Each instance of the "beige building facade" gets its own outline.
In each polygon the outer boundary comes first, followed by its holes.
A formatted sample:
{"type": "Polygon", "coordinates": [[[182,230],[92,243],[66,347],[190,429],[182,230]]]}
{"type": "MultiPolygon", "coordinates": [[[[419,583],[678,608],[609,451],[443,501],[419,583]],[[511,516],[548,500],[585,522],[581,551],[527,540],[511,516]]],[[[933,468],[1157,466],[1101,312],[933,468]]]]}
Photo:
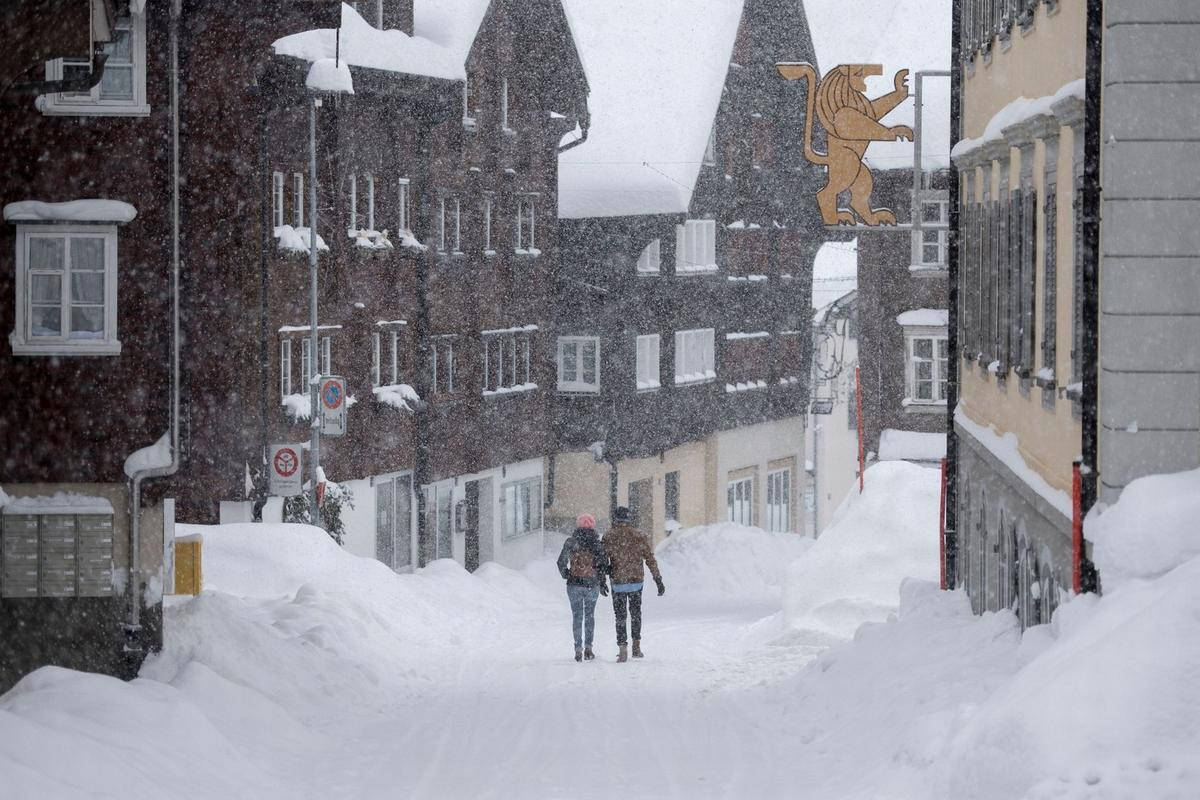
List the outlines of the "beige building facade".
{"type": "Polygon", "coordinates": [[[1081,453],[1081,270],[1078,201],[1083,173],[1083,144],[1086,8],[1082,2],[968,2],[962,4],[962,136],[952,153],[960,178],[958,303],[959,403],[955,416],[958,456],[959,574],[977,611],[1014,608],[1027,626],[1048,619],[1071,575],[1071,495],[1074,463],[1081,453]]]}

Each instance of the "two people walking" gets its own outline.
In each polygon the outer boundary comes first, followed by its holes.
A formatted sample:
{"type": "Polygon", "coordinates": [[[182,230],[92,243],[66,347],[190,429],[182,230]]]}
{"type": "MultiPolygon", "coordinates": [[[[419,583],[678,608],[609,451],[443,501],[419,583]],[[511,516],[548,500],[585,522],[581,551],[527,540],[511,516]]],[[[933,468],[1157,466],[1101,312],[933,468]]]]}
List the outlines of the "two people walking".
{"type": "Polygon", "coordinates": [[[629,634],[632,633],[632,657],[642,659],[641,638],[642,616],[641,604],[645,567],[649,568],[659,595],[665,594],[665,586],[648,537],[632,525],[630,509],[620,506],[614,511],[612,528],[601,542],[596,533],[594,516],[585,513],[577,519],[575,532],[564,544],[558,560],[558,570],[565,580],[572,611],[576,661],[593,660],[594,608],[600,594],[608,594],[608,583],[611,578],[617,642],[619,649],[618,662],[627,662],[629,655],[629,634]]]}

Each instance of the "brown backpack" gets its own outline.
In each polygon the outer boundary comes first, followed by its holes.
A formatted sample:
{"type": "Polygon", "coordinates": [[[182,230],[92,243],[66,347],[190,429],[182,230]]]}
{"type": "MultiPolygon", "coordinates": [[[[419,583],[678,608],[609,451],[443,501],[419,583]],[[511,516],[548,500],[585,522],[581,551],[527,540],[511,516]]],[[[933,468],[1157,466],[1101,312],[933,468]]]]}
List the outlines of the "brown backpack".
{"type": "Polygon", "coordinates": [[[569,570],[570,576],[577,579],[591,579],[596,577],[596,563],[595,554],[591,548],[576,547],[571,556],[569,570]]]}

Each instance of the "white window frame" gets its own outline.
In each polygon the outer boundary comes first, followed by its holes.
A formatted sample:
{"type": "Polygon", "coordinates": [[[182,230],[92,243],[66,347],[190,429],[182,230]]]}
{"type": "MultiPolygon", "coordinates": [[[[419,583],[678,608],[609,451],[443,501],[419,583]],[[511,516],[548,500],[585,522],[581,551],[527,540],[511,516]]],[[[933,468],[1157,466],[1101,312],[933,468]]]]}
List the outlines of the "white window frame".
{"type": "Polygon", "coordinates": [[[730,479],[727,483],[727,521],[747,526],[754,526],[754,474],[735,479],[730,479]]]}
{"type": "Polygon", "coordinates": [[[300,365],[301,387],[306,394],[310,389],[311,380],[313,376],[312,367],[313,362],[311,350],[311,338],[306,336],[301,339],[301,360],[300,365]]]}
{"type": "Polygon", "coordinates": [[[367,189],[367,230],[375,232],[375,180],[373,175],[366,175],[367,189]]]}
{"type": "Polygon", "coordinates": [[[533,387],[532,362],[533,341],[531,334],[515,333],[506,334],[490,334],[483,337],[483,390],[485,395],[495,394],[500,389],[533,387]]]}
{"type": "MultiPolygon", "coordinates": [[[[148,116],[151,110],[147,100],[146,81],[147,71],[146,16],[145,12],[132,14],[126,19],[117,19],[117,27],[129,25],[131,40],[132,97],[128,98],[103,97],[103,80],[86,93],[59,93],[44,95],[37,98],[35,105],[42,114],[53,116],[65,115],[74,116],[148,116]]],[[[45,73],[47,81],[58,81],[64,78],[64,58],[47,61],[45,73]]]]}
{"type": "Polygon", "coordinates": [[[948,264],[949,226],[949,196],[947,191],[923,191],[918,196],[918,201],[915,205],[916,211],[912,236],[912,265],[924,269],[937,268],[946,269],[948,264]],[[939,208],[939,220],[935,222],[927,222],[924,218],[925,207],[936,204],[939,208]],[[925,246],[938,247],[938,260],[930,261],[925,258],[925,246]],[[925,238],[927,234],[935,234],[937,242],[926,243],[925,238]]]}
{"type": "Polygon", "coordinates": [[[500,501],[502,525],[502,538],[507,540],[540,533],[543,528],[543,514],[542,503],[543,489],[541,475],[501,484],[500,501]],[[523,495],[525,503],[521,502],[523,495]]]}
{"type": "Polygon", "coordinates": [[[469,130],[475,130],[477,126],[476,120],[471,113],[470,106],[471,91],[470,84],[470,76],[469,74],[463,84],[462,95],[462,125],[469,130]]]}
{"type": "Polygon", "coordinates": [[[495,201],[494,195],[489,193],[484,195],[484,251],[486,255],[494,255],[496,251],[494,250],[492,240],[492,232],[493,216],[495,201]]]}
{"type": "Polygon", "coordinates": [[[409,219],[409,207],[410,179],[406,178],[398,178],[398,231],[411,231],[409,219]]]}
{"type": "Polygon", "coordinates": [[[322,376],[332,375],[331,343],[332,336],[321,337],[319,342],[321,353],[320,364],[322,376]]]}
{"type": "MultiPolygon", "coordinates": [[[[715,329],[707,328],[679,331],[675,332],[675,385],[699,384],[716,380],[715,361],[715,329]],[[686,367],[698,351],[700,370],[685,371],[686,367]]],[[[691,366],[697,366],[694,362],[691,366]]]]}
{"type": "Polygon", "coordinates": [[[274,226],[279,228],[285,224],[284,175],[281,171],[274,171],[272,179],[272,206],[274,226]]]}
{"type": "Polygon", "coordinates": [[[296,171],[293,175],[294,222],[294,226],[298,229],[304,227],[304,174],[296,171]]]}
{"type": "Polygon", "coordinates": [[[390,385],[396,385],[399,381],[399,330],[392,330],[390,333],[390,385]]]}
{"type": "Polygon", "coordinates": [[[516,222],[516,242],[515,253],[520,254],[528,254],[533,255],[537,253],[536,242],[536,208],[537,194],[526,193],[518,195],[516,222]],[[528,227],[524,225],[528,217],[528,227]]]}
{"type": "Polygon", "coordinates": [[[351,173],[349,176],[349,186],[348,199],[349,203],[348,214],[348,235],[353,238],[357,237],[358,223],[357,194],[357,174],[351,173]]]}
{"type": "Polygon", "coordinates": [[[946,405],[946,393],[949,364],[948,341],[948,333],[946,328],[930,327],[931,328],[909,327],[904,329],[905,337],[905,404],[908,409],[927,407],[944,409],[946,405]],[[919,340],[928,340],[932,342],[931,399],[920,399],[916,397],[917,389],[915,342],[919,340]],[[939,357],[939,342],[945,348],[946,358],[939,357]]]}
{"type": "Polygon", "coordinates": [[[595,394],[600,393],[601,377],[600,338],[595,336],[564,336],[557,339],[557,387],[559,392],[595,394]],[[589,344],[594,346],[593,366],[594,370],[594,381],[588,382],[584,377],[584,349],[589,344]],[[566,354],[568,350],[574,350],[575,369],[571,375],[566,374],[566,354]]]}
{"type": "Polygon", "coordinates": [[[454,337],[434,337],[431,342],[432,395],[451,394],[456,392],[455,381],[457,368],[454,350],[454,337]],[[445,378],[445,388],[438,388],[442,378],[445,378]],[[445,355],[446,367],[440,366],[445,355]]]}
{"type": "Polygon", "coordinates": [[[687,220],[684,224],[676,226],[676,273],[681,274],[712,273],[718,269],[716,254],[716,220],[687,220]]]}
{"type": "Polygon", "coordinates": [[[660,335],[656,334],[638,335],[636,342],[636,386],[638,391],[653,391],[661,388],[661,366],[660,335]]]}
{"type": "Polygon", "coordinates": [[[50,356],[112,356],[121,354],[121,346],[118,336],[118,305],[117,300],[118,278],[118,235],[116,225],[17,225],[16,246],[15,302],[15,326],[9,337],[13,355],[50,356]],[[101,338],[70,338],[71,297],[70,242],[71,238],[99,238],[104,240],[104,330],[101,338]],[[64,241],[63,269],[60,273],[61,323],[61,337],[32,336],[32,281],[30,277],[29,255],[30,239],[61,236],[64,241]]]}
{"type": "Polygon", "coordinates": [[[286,337],[281,339],[280,344],[280,390],[281,398],[286,398],[292,394],[292,344],[291,339],[286,337]]]}
{"type": "Polygon", "coordinates": [[[659,274],[661,269],[661,238],[656,238],[648,243],[640,255],[637,264],[637,272],[640,274],[659,274]]]}
{"type": "Polygon", "coordinates": [[[439,204],[439,229],[438,252],[445,254],[462,255],[461,242],[461,200],[451,197],[441,197],[439,204]],[[453,249],[448,251],[447,229],[448,225],[447,214],[448,208],[453,215],[453,249]]]}
{"type": "Polygon", "coordinates": [[[372,334],[372,370],[371,374],[373,387],[377,387],[382,385],[381,379],[382,375],[381,370],[381,335],[378,331],[372,334]]]}
{"type": "Polygon", "coordinates": [[[766,478],[767,486],[767,510],[766,531],[786,533],[792,531],[792,512],[793,508],[792,487],[792,470],[788,467],[768,471],[766,478]],[[781,491],[785,494],[782,503],[779,497],[781,491]]]}
{"type": "Polygon", "coordinates": [[[503,133],[508,134],[513,134],[516,132],[509,127],[509,82],[507,77],[502,77],[501,82],[501,96],[500,101],[501,109],[501,128],[503,133]]]}

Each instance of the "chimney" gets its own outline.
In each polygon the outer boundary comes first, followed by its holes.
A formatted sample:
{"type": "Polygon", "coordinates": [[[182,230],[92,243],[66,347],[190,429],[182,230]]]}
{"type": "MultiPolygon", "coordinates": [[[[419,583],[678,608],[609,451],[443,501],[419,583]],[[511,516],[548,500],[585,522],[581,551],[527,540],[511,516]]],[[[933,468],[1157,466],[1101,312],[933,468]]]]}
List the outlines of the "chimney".
{"type": "Polygon", "coordinates": [[[414,0],[381,0],[383,7],[383,28],[400,30],[412,36],[414,29],[414,0]]]}

